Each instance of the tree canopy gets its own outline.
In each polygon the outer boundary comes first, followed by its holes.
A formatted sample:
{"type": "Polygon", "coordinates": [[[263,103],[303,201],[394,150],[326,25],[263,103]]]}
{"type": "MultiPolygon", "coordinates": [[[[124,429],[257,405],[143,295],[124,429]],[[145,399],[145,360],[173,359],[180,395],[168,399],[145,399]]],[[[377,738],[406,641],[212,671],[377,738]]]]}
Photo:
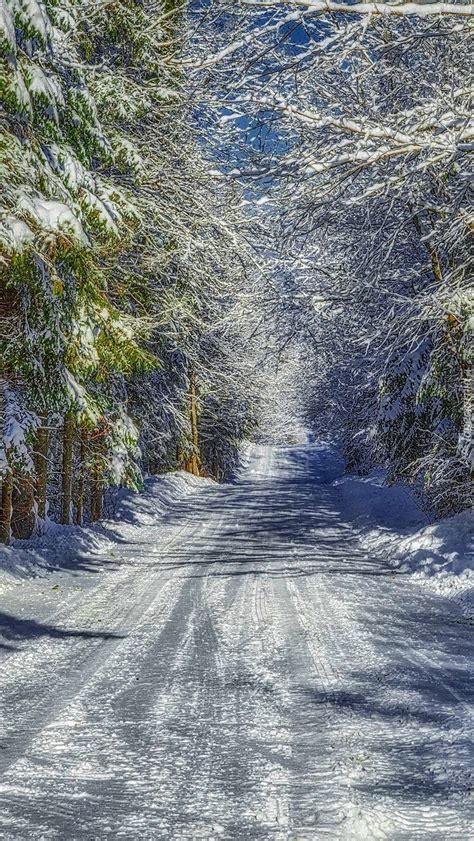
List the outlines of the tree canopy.
{"type": "Polygon", "coordinates": [[[240,440],[258,425],[267,430],[276,403],[275,382],[287,391],[291,414],[300,413],[311,428],[340,440],[350,464],[364,470],[382,463],[391,479],[411,481],[438,511],[451,512],[468,505],[472,438],[472,295],[470,161],[473,140],[470,59],[472,6],[468,3],[340,3],[299,0],[116,1],[70,0],[3,0],[0,17],[1,82],[0,351],[2,537],[26,536],[54,515],[66,523],[101,516],[104,490],[111,485],[141,486],[143,474],[180,467],[222,478],[233,468],[240,440]],[[272,383],[276,361],[290,367],[272,383]]]}

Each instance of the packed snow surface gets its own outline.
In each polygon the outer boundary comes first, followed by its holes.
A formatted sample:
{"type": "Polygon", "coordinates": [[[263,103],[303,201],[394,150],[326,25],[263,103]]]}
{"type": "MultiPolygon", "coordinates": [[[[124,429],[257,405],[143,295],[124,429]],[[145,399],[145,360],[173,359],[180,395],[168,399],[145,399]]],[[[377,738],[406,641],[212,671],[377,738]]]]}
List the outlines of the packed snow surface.
{"type": "MultiPolygon", "coordinates": [[[[72,531],[69,547],[58,530],[56,550],[39,578],[18,578],[13,562],[0,607],[0,687],[3,706],[3,731],[0,735],[0,837],[7,839],[294,839],[397,839],[467,839],[472,837],[472,628],[457,603],[424,586],[411,574],[394,568],[381,551],[370,552],[362,536],[360,501],[357,517],[350,513],[339,460],[325,448],[303,445],[290,448],[258,447],[249,452],[239,481],[227,486],[176,477],[152,483],[145,495],[120,501],[120,520],[82,534],[72,531]]],[[[47,536],[27,549],[42,558],[52,539],[47,536]]],[[[407,528],[422,530],[431,526],[411,521],[407,528]]]]}

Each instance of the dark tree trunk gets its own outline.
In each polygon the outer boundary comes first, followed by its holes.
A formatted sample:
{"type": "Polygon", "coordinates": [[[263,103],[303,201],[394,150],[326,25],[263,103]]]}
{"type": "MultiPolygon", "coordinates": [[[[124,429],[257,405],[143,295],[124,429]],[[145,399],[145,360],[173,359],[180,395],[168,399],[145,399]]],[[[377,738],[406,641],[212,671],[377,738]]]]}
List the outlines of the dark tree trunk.
{"type": "Polygon", "coordinates": [[[80,526],[83,526],[84,512],[85,473],[86,467],[86,432],[83,428],[80,434],[80,446],[79,461],[78,476],[76,488],[76,504],[75,523],[80,526]]]}
{"type": "Polygon", "coordinates": [[[69,411],[64,417],[63,436],[62,486],[61,515],[61,524],[72,524],[72,499],[73,477],[73,452],[74,430],[74,415],[69,411]]]}
{"type": "Polygon", "coordinates": [[[198,476],[200,475],[199,435],[198,424],[198,398],[195,374],[191,372],[190,381],[190,417],[191,433],[192,453],[186,464],[186,471],[198,476]]]}
{"type": "Polygon", "coordinates": [[[102,517],[103,501],[103,489],[101,483],[98,481],[94,481],[91,490],[91,502],[90,511],[91,521],[94,522],[98,521],[102,517]]]}
{"type": "Polygon", "coordinates": [[[13,490],[13,474],[10,472],[3,477],[1,485],[1,498],[0,521],[0,542],[6,545],[9,545],[11,537],[12,502],[13,490]]]}
{"type": "Polygon", "coordinates": [[[15,538],[22,539],[28,539],[33,532],[36,520],[34,500],[35,483],[33,477],[24,475],[17,475],[13,486],[12,499],[11,533],[15,538]]]}
{"type": "Polygon", "coordinates": [[[48,419],[46,415],[41,415],[41,425],[37,431],[35,453],[36,483],[36,496],[38,516],[43,521],[46,516],[47,490],[48,460],[49,433],[47,426],[48,419]]]}
{"type": "Polygon", "coordinates": [[[91,521],[94,522],[100,519],[102,515],[103,501],[103,478],[102,473],[103,469],[102,460],[102,443],[100,437],[93,443],[93,455],[92,478],[90,502],[90,513],[91,521]]]}

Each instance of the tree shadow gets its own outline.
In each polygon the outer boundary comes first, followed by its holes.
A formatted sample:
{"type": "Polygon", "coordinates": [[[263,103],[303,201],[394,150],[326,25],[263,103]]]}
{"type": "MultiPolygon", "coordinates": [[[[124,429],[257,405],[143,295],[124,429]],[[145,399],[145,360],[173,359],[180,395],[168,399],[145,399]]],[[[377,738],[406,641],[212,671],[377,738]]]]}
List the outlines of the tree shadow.
{"type": "Polygon", "coordinates": [[[339,726],[341,732],[350,734],[346,743],[337,750],[341,761],[351,776],[351,787],[362,794],[367,804],[386,798],[403,810],[448,800],[453,805],[461,797],[462,811],[469,812],[469,796],[472,792],[471,772],[474,760],[474,749],[468,726],[460,726],[461,721],[466,721],[466,705],[468,697],[457,697],[445,687],[462,687],[466,694],[464,670],[431,668],[428,673],[419,671],[416,667],[407,675],[394,674],[379,681],[377,673],[348,673],[345,677],[348,687],[326,690],[309,685],[294,687],[295,697],[301,700],[303,726],[307,729],[309,720],[317,719],[320,709],[333,709],[341,718],[339,726]]]}
{"type": "Polygon", "coordinates": [[[9,650],[18,650],[19,646],[14,644],[23,642],[41,637],[48,637],[52,639],[63,639],[72,638],[108,640],[113,639],[123,639],[124,635],[103,631],[72,630],[42,623],[32,619],[23,619],[1,611],[0,616],[0,649],[9,650]]]}

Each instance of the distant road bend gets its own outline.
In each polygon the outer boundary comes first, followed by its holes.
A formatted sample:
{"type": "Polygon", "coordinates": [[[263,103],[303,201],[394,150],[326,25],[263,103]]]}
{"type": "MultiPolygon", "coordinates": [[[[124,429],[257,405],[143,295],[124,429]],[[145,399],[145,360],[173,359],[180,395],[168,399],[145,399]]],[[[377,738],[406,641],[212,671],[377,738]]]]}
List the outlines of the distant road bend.
{"type": "Polygon", "coordinates": [[[118,542],[107,569],[63,571],[45,585],[33,580],[0,599],[0,688],[3,722],[0,738],[0,838],[21,841],[60,839],[177,839],[294,839],[467,840],[473,837],[474,816],[469,774],[472,764],[472,630],[454,606],[362,551],[353,528],[341,516],[333,455],[318,446],[286,448],[257,447],[238,483],[221,487],[210,484],[184,500],[165,522],[141,526],[130,543],[118,542]],[[41,592],[57,580],[66,594],[52,608],[41,592]]]}

